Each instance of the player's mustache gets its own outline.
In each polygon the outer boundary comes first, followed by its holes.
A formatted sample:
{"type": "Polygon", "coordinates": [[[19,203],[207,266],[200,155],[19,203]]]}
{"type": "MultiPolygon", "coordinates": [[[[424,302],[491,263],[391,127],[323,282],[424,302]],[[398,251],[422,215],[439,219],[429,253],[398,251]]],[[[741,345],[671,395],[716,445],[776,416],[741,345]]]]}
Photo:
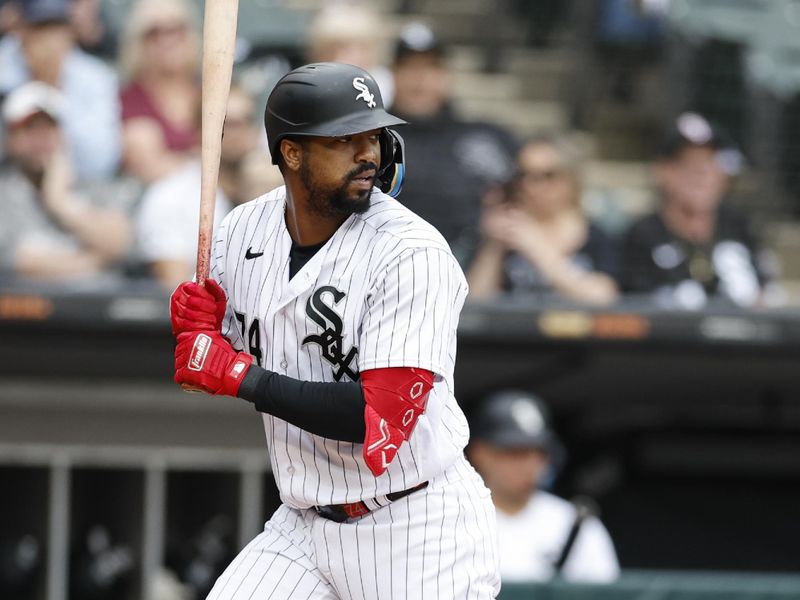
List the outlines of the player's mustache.
{"type": "Polygon", "coordinates": [[[368,171],[373,171],[377,173],[378,166],[374,163],[370,162],[371,163],[365,163],[351,171],[347,175],[347,180],[351,180],[357,177],[361,174],[368,171]]]}

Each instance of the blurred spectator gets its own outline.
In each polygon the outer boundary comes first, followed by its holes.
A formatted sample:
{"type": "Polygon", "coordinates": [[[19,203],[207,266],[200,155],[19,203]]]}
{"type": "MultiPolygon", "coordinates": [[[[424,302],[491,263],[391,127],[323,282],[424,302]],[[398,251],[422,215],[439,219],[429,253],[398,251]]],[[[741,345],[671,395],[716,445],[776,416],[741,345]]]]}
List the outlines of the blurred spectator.
{"type": "Polygon", "coordinates": [[[327,6],[318,12],[309,27],[308,62],[339,62],[355,65],[365,69],[372,75],[378,85],[385,105],[391,105],[394,97],[394,83],[391,71],[384,65],[381,41],[379,37],[386,28],[374,6],[365,2],[345,3],[338,2],[327,6]]]}
{"type": "Polygon", "coordinates": [[[537,137],[527,142],[518,154],[516,174],[506,187],[489,193],[481,220],[483,241],[470,269],[468,278],[472,298],[490,298],[500,293],[555,294],[576,301],[603,304],[617,299],[617,288],[613,278],[616,270],[616,244],[603,230],[588,220],[581,206],[581,187],[578,152],[563,138],[537,137]]]}
{"type": "Polygon", "coordinates": [[[536,396],[522,391],[504,390],[489,395],[474,411],[470,422],[471,440],[467,450],[469,458],[491,491],[496,510],[501,578],[503,582],[545,581],[558,576],[570,581],[601,583],[613,581],[619,575],[619,566],[611,538],[598,518],[587,513],[587,504],[574,504],[541,489],[561,448],[548,422],[546,408],[536,396]]]}
{"type": "Polygon", "coordinates": [[[21,19],[20,8],[15,0],[0,0],[0,38],[7,34],[17,30],[21,23],[21,19]]]}
{"type": "Polygon", "coordinates": [[[60,124],[63,115],[64,97],[55,89],[41,82],[30,82],[12,91],[3,105],[3,120],[7,130],[6,144],[9,164],[0,174],[0,201],[3,217],[0,221],[0,267],[5,274],[36,278],[63,279],[97,275],[123,258],[131,238],[129,224],[124,212],[110,208],[111,202],[122,202],[118,194],[111,194],[101,199],[90,198],[75,187],[60,124]]]}
{"type": "Polygon", "coordinates": [[[121,70],[127,85],[121,92],[123,125],[124,167],[128,172],[146,182],[152,182],[176,170],[197,152],[199,140],[200,103],[199,56],[199,38],[196,21],[191,7],[186,0],[138,0],[132,9],[124,30],[120,56],[121,70]]]}
{"type": "MultiPolygon", "coordinates": [[[[173,290],[180,282],[191,278],[196,266],[201,170],[199,160],[191,160],[174,173],[152,184],[143,197],[136,221],[136,231],[138,254],[143,261],[148,264],[153,274],[166,289],[173,290]]],[[[230,90],[222,141],[219,181],[214,217],[216,226],[234,204],[245,202],[282,184],[278,168],[273,166],[265,152],[256,148],[260,133],[255,120],[255,106],[253,100],[241,87],[234,85],[230,90]]]]}
{"type": "Polygon", "coordinates": [[[694,309],[703,307],[710,298],[717,298],[744,307],[752,307],[771,302],[775,286],[768,286],[771,273],[768,255],[761,250],[745,217],[725,203],[733,174],[740,169],[741,156],[723,132],[698,113],[684,113],[678,117],[666,138],[653,168],[660,197],[660,205],[656,211],[633,224],[624,240],[621,275],[621,285],[624,292],[654,293],[658,304],[669,307],[694,309]]]}
{"type": "Polygon", "coordinates": [[[507,180],[512,172],[517,144],[509,133],[493,124],[463,121],[455,115],[450,103],[450,75],[447,67],[444,47],[428,27],[420,23],[412,23],[403,30],[397,44],[394,61],[395,95],[392,113],[410,122],[401,130],[406,146],[406,178],[400,201],[436,227],[447,240],[460,263],[465,267],[471,260],[479,239],[478,226],[482,196],[490,184],[507,180]]]}
{"type": "Polygon", "coordinates": [[[19,0],[21,23],[17,32],[4,36],[0,42],[0,94],[7,94],[27,81],[38,80],[59,89],[64,97],[62,126],[68,143],[69,156],[77,179],[84,180],[111,177],[117,172],[120,154],[120,130],[117,74],[100,60],[85,53],[76,46],[74,35],[69,23],[70,0],[19,0]]]}
{"type": "Polygon", "coordinates": [[[117,37],[103,18],[100,0],[71,0],[70,13],[70,20],[78,45],[85,51],[106,60],[115,59],[117,47],[117,37]]]}

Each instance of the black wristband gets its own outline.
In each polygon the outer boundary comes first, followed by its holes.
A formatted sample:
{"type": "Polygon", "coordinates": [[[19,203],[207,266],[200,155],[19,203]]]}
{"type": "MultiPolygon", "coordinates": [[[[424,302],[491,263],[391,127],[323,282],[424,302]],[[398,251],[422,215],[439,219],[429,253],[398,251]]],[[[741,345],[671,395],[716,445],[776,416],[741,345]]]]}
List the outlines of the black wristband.
{"type": "Polygon", "coordinates": [[[246,374],[239,388],[238,396],[254,404],[257,411],[275,416],[311,433],[325,438],[363,444],[366,432],[364,416],[365,402],[360,382],[312,382],[299,380],[252,365],[246,374]]]}

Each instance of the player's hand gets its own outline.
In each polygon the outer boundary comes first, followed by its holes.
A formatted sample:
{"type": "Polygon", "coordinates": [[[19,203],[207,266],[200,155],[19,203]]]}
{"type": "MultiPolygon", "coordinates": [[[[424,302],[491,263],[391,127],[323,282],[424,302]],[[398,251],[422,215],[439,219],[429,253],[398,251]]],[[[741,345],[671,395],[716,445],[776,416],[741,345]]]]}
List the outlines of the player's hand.
{"type": "Polygon", "coordinates": [[[175,351],[175,382],[182,385],[183,389],[204,391],[210,394],[236,396],[242,381],[253,361],[253,357],[245,353],[237,353],[226,339],[218,331],[193,331],[180,333],[177,337],[177,345],[175,351]]]}
{"type": "Polygon", "coordinates": [[[181,284],[174,291],[170,299],[170,313],[173,335],[177,336],[182,333],[192,331],[220,331],[226,308],[226,296],[224,291],[214,279],[207,279],[204,286],[188,281],[181,284]]]}

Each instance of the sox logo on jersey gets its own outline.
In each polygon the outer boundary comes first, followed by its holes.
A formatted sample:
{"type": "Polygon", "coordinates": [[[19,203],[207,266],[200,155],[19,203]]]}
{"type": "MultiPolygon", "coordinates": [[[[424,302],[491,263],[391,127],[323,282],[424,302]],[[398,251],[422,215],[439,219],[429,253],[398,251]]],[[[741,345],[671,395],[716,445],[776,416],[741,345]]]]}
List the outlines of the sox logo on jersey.
{"type": "Polygon", "coordinates": [[[342,351],[343,335],[343,321],[339,314],[324,302],[323,295],[330,294],[336,306],[347,294],[331,286],[323,286],[315,291],[309,298],[306,304],[306,314],[324,330],[321,334],[308,335],[302,340],[302,344],[315,343],[320,346],[322,355],[334,368],[333,375],[335,380],[339,382],[345,374],[353,381],[359,380],[359,374],[350,367],[351,362],[355,359],[358,353],[358,348],[354,346],[349,349],[346,354],[342,351]]]}

